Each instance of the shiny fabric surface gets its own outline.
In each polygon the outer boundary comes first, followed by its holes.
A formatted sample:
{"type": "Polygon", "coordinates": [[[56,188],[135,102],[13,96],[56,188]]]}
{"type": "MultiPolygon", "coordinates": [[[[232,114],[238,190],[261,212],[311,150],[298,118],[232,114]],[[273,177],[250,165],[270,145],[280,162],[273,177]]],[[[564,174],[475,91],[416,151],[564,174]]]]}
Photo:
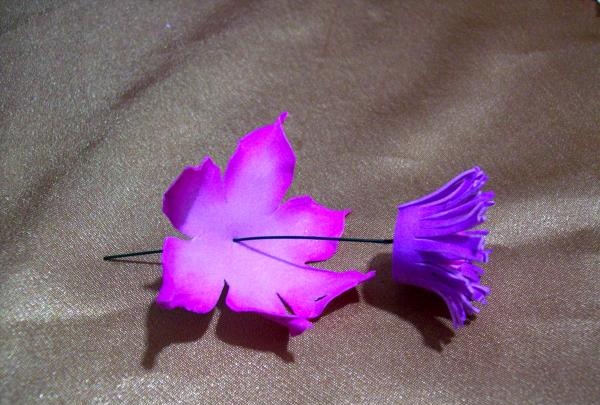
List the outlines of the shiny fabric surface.
{"type": "Polygon", "coordinates": [[[600,23],[592,1],[286,1],[6,1],[0,2],[0,287],[0,403],[366,403],[591,404],[600,399],[600,23]],[[494,251],[482,282],[492,288],[489,303],[467,327],[454,331],[443,301],[432,294],[392,283],[390,246],[343,244],[326,268],[377,269],[378,276],[335,301],[311,331],[291,339],[283,327],[257,316],[232,313],[221,304],[212,314],[201,316],[178,310],[163,310],[154,303],[161,270],[157,255],[115,264],[101,261],[104,254],[161,248],[163,237],[176,234],[161,212],[162,193],[183,168],[211,154],[222,168],[240,136],[275,119],[282,110],[290,111],[285,128],[298,157],[295,181],[288,195],[309,194],[329,208],[352,208],[344,235],[386,238],[392,236],[397,205],[430,192],[464,170],[478,164],[487,171],[497,204],[488,214],[489,245],[494,251]]]}

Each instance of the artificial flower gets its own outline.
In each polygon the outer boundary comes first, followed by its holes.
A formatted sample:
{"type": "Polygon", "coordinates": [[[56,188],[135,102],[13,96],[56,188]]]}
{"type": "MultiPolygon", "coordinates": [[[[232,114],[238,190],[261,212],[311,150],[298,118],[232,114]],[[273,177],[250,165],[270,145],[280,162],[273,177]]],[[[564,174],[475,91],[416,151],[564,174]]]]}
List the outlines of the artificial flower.
{"type": "Polygon", "coordinates": [[[432,291],[440,295],[448,306],[454,326],[458,327],[464,325],[468,315],[480,312],[473,302],[485,303],[485,298],[489,293],[489,288],[481,285],[479,280],[484,271],[472,262],[487,262],[490,251],[484,248],[485,237],[489,231],[480,229],[470,229],[486,221],[485,211],[493,205],[494,192],[488,191],[483,193],[482,189],[488,179],[486,175],[478,166],[462,173],[435,192],[417,200],[399,206],[393,244],[392,269],[394,279],[399,283],[415,285],[432,291]]]}
{"type": "Polygon", "coordinates": [[[327,304],[334,298],[373,276],[374,272],[362,273],[355,271],[335,272],[308,266],[307,262],[322,261],[332,257],[337,247],[337,242],[320,240],[255,240],[236,243],[233,238],[255,235],[316,235],[330,237],[342,236],[347,210],[332,210],[318,204],[309,196],[294,197],[283,203],[282,199],[292,182],[295,163],[295,155],[284,133],[283,124],[287,114],[283,113],[273,124],[255,130],[242,138],[223,175],[214,162],[207,156],[199,166],[186,168],[164,194],[163,211],[175,228],[192,239],[168,237],[164,241],[162,257],[163,269],[163,281],[157,299],[158,303],[168,308],[180,307],[198,313],[207,313],[214,308],[223,290],[227,286],[225,304],[234,311],[258,313],[286,326],[292,335],[296,335],[313,326],[310,320],[321,315],[327,304]]]}

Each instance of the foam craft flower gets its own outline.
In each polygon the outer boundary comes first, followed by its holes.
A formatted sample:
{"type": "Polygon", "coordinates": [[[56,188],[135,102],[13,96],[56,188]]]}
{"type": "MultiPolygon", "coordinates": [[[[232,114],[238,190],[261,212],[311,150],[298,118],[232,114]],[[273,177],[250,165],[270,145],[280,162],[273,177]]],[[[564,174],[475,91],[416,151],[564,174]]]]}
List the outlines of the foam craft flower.
{"type": "Polygon", "coordinates": [[[157,299],[158,303],[168,308],[180,307],[198,313],[207,313],[214,308],[225,286],[227,286],[226,305],[234,311],[258,313],[286,326],[292,335],[296,335],[313,326],[310,320],[321,315],[326,306],[332,299],[373,276],[374,272],[364,274],[356,271],[337,272],[306,266],[306,262],[323,261],[334,255],[338,243],[334,241],[312,240],[256,240],[239,243],[233,242],[232,238],[256,235],[312,235],[339,237],[343,233],[345,217],[349,210],[332,210],[318,204],[309,196],[294,197],[282,204],[282,200],[293,179],[295,156],[284,132],[283,125],[287,113],[283,113],[273,124],[254,130],[242,138],[223,175],[209,156],[197,167],[187,167],[164,194],[163,211],[175,228],[192,238],[186,241],[172,236],[165,239],[162,252],[163,280],[157,299]]]}
{"type": "Polygon", "coordinates": [[[490,251],[484,249],[485,236],[489,234],[487,230],[469,230],[486,221],[485,212],[493,204],[494,192],[481,192],[488,177],[478,166],[462,173],[435,192],[417,200],[399,206],[393,245],[392,270],[394,279],[400,283],[415,285],[432,291],[440,295],[445,301],[449,309],[455,327],[463,326],[468,316],[480,311],[473,305],[474,301],[484,304],[490,289],[479,284],[483,270],[472,262],[487,262],[490,251]]]}

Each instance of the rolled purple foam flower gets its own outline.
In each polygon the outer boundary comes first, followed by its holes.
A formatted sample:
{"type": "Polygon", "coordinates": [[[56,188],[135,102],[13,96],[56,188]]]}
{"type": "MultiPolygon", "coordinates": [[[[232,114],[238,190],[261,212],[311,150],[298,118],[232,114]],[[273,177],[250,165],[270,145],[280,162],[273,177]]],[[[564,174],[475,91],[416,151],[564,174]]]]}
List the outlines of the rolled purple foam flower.
{"type": "Polygon", "coordinates": [[[484,303],[490,289],[480,284],[480,278],[484,271],[472,262],[487,262],[490,251],[484,249],[485,237],[489,231],[481,229],[470,229],[486,221],[485,211],[493,204],[494,194],[491,190],[483,193],[482,189],[487,180],[486,174],[478,166],[462,173],[435,192],[419,199],[399,206],[394,238],[392,271],[395,282],[413,285],[433,291],[442,297],[448,306],[454,326],[461,327],[469,316],[480,311],[473,302],[484,303]]]}

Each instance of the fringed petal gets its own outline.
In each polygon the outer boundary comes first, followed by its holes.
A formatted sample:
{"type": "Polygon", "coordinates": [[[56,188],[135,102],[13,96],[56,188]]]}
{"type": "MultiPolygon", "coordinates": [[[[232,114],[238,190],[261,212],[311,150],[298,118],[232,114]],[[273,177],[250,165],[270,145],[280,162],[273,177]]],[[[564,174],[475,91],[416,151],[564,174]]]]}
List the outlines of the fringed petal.
{"type": "Polygon", "coordinates": [[[490,251],[485,249],[485,238],[489,231],[470,229],[485,222],[487,209],[493,205],[494,192],[481,192],[488,177],[480,168],[476,167],[459,175],[435,192],[422,198],[399,206],[398,216],[394,238],[393,257],[393,272],[395,280],[401,283],[411,284],[434,291],[444,299],[448,307],[455,327],[463,326],[468,316],[479,312],[479,308],[473,306],[474,302],[485,304],[485,298],[490,292],[489,288],[479,284],[483,270],[472,262],[487,262],[490,251]]]}

